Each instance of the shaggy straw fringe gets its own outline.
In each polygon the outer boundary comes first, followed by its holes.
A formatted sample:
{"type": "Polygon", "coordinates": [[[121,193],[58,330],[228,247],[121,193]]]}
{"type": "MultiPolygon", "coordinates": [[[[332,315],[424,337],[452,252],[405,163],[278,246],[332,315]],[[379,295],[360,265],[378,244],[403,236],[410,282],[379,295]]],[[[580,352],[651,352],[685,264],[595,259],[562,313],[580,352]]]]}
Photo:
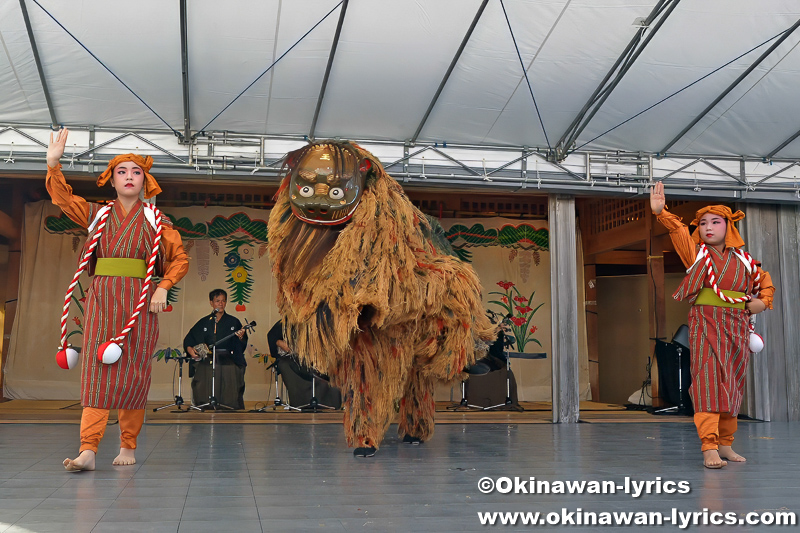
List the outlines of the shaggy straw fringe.
{"type": "Polygon", "coordinates": [[[345,412],[345,429],[348,445],[378,447],[398,408],[400,412],[400,434],[427,439],[433,434],[434,386],[437,380],[449,382],[463,377],[463,369],[476,361],[476,347],[495,337],[495,328],[485,316],[479,280],[470,266],[449,255],[441,255],[424,235],[431,230],[424,216],[411,203],[398,184],[369,152],[359,148],[360,154],[374,162],[377,178],[370,181],[350,222],[341,229],[309,225],[292,216],[288,188],[282,187],[270,216],[268,238],[274,273],[278,281],[278,303],[290,344],[304,363],[331,376],[332,384],[342,389],[345,412]]]}

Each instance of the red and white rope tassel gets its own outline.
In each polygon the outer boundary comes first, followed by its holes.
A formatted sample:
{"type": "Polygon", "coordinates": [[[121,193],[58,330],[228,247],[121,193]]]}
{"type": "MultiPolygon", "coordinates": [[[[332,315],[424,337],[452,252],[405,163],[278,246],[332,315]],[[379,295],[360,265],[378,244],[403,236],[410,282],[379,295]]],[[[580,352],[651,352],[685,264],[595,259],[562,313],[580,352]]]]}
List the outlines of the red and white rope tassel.
{"type": "MultiPolygon", "coordinates": [[[[66,331],[68,318],[72,295],[81,275],[86,268],[103,232],[108,217],[112,209],[107,209],[101,216],[98,223],[97,229],[92,239],[89,243],[70,284],[68,287],[65,297],[61,320],[61,339],[59,352],[57,352],[56,361],[59,366],[64,369],[71,369],[78,363],[78,353],[71,346],[67,344],[67,335],[66,331]]],[[[113,201],[108,205],[113,207],[113,201]]]]}
{"type": "MultiPolygon", "coordinates": [[[[128,321],[120,334],[99,346],[97,356],[99,361],[105,364],[112,364],[118,361],[122,353],[122,346],[124,339],[133,327],[146,302],[154,270],[163,228],[161,222],[162,216],[160,211],[153,206],[145,206],[145,209],[152,209],[155,216],[156,233],[147,266],[146,275],[137,305],[128,321]]],[[[62,329],[61,348],[57,355],[57,362],[61,368],[72,369],[78,361],[78,353],[66,344],[66,325],[71,297],[80,276],[85,269],[103,231],[107,218],[111,211],[110,207],[100,218],[97,229],[78,268],[72,282],[68,288],[61,320],[62,329]]],[[[114,206],[112,201],[108,207],[114,206]]]]}
{"type": "MultiPolygon", "coordinates": [[[[720,290],[717,284],[712,262],[705,243],[700,243],[700,251],[706,266],[706,274],[712,289],[719,298],[724,301],[732,304],[747,302],[752,300],[754,296],[757,297],[760,290],[760,273],[754,260],[750,254],[743,250],[735,252],[746,260],[754,274],[752,293],[737,298],[733,298],[726,295],[720,290]]],[[[749,331],[749,345],[751,352],[757,353],[764,349],[764,342],[762,337],[754,331],[755,325],[755,315],[751,315],[748,323],[749,331]]]]}

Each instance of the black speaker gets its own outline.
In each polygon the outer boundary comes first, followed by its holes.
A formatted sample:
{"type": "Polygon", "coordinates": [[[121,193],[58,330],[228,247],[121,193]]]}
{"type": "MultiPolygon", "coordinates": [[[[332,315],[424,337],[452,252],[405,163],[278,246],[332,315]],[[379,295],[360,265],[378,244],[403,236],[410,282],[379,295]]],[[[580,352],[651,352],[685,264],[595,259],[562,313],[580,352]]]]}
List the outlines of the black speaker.
{"type": "Polygon", "coordinates": [[[682,395],[685,414],[693,414],[692,402],[688,391],[691,384],[690,355],[689,350],[674,342],[669,343],[656,339],[655,353],[658,367],[659,381],[659,397],[669,403],[678,407],[681,403],[680,399],[682,395]],[[677,352],[681,349],[680,358],[677,352]],[[679,381],[679,370],[680,372],[680,384],[679,381]]]}

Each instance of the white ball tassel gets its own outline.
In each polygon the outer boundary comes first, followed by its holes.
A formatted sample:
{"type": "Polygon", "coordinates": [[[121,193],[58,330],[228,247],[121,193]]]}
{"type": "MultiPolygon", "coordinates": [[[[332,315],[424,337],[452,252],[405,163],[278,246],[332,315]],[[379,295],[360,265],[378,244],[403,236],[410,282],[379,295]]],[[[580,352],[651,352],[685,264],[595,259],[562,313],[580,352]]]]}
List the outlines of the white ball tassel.
{"type": "Polygon", "coordinates": [[[755,315],[751,315],[749,323],[749,348],[752,353],[757,353],[761,352],[764,348],[764,341],[762,337],[754,331],[756,318],[755,315]]]}
{"type": "Polygon", "coordinates": [[[99,346],[97,355],[99,363],[108,364],[112,364],[117,362],[120,358],[122,354],[122,350],[120,344],[112,341],[108,341],[99,346]]]}

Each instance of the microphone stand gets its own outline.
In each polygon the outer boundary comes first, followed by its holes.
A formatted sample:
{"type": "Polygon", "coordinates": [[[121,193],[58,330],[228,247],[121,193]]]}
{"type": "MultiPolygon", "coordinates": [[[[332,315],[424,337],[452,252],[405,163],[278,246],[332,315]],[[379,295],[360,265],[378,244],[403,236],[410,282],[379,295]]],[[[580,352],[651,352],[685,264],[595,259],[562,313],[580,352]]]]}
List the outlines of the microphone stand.
{"type": "Polygon", "coordinates": [[[316,386],[315,388],[316,379],[323,379],[316,376],[315,371],[311,368],[309,368],[309,373],[311,377],[312,390],[311,397],[308,404],[296,408],[300,411],[306,410],[316,413],[320,410],[334,410],[337,408],[326,405],[319,402],[316,396],[316,386]]]}
{"type": "MultiPolygon", "coordinates": [[[[234,332],[221,339],[218,340],[209,347],[212,349],[212,392],[208,401],[204,404],[197,406],[201,411],[205,411],[206,408],[210,408],[216,411],[222,408],[232,411],[236,410],[234,407],[228,406],[217,401],[215,394],[216,392],[215,386],[217,351],[217,345],[218,345],[228,340],[238,333],[234,332]]],[[[254,321],[247,324],[242,328],[245,332],[249,329],[253,329],[257,322],[254,321]]]]}
{"type": "MultiPolygon", "coordinates": [[[[170,412],[175,413],[186,413],[192,410],[203,411],[200,408],[190,404],[187,409],[183,411],[182,407],[184,403],[182,396],[182,365],[184,361],[187,361],[191,358],[188,356],[179,356],[175,357],[170,357],[170,358],[178,361],[178,393],[175,397],[173,403],[169,404],[153,409],[153,413],[176,405],[177,409],[170,412]]],[[[167,353],[171,353],[171,348],[167,348],[167,353]]]]}
{"type": "Polygon", "coordinates": [[[279,357],[284,357],[279,354],[275,359],[275,361],[267,367],[267,370],[272,369],[273,376],[275,381],[275,397],[272,405],[266,405],[262,408],[251,411],[260,413],[267,412],[271,407],[274,412],[280,407],[284,407],[284,409],[292,411],[301,411],[301,408],[293,406],[288,403],[283,401],[280,396],[278,376],[281,374],[278,364],[279,357]]]}
{"type": "Polygon", "coordinates": [[[679,395],[678,405],[653,411],[654,414],[671,413],[679,415],[687,415],[687,410],[684,404],[684,391],[682,381],[682,354],[683,348],[680,344],[673,342],[677,352],[678,370],[678,397],[679,395]]]}

